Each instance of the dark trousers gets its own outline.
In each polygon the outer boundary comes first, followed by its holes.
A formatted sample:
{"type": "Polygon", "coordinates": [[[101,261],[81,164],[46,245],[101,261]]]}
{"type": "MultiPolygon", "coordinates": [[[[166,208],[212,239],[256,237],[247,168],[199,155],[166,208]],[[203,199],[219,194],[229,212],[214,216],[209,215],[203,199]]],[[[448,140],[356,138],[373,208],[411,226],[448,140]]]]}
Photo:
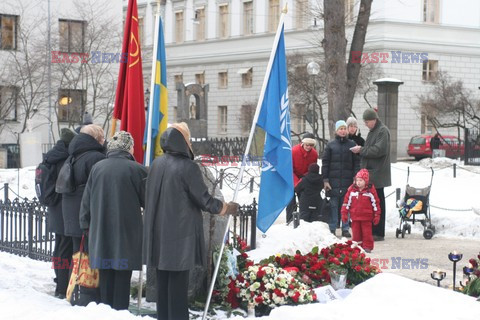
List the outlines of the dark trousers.
{"type": "MultiPolygon", "coordinates": [[[[342,195],[330,197],[330,218],[329,227],[331,232],[335,233],[335,231],[341,220],[340,216],[341,208],[343,204],[345,194],[342,194],[342,195]]],[[[348,220],[346,224],[342,222],[342,231],[348,231],[349,227],[349,223],[348,220]]]]}
{"type": "Polygon", "coordinates": [[[108,305],[117,310],[127,310],[129,306],[130,294],[130,285],[132,273],[132,270],[123,270],[103,269],[99,269],[99,280],[100,302],[108,305]]]}
{"type": "Polygon", "coordinates": [[[72,241],[71,237],[56,233],[55,236],[55,245],[52,260],[54,263],[54,269],[56,277],[56,284],[55,295],[66,295],[66,291],[68,286],[69,278],[69,273],[70,271],[68,267],[71,263],[72,255],[72,241]]]}
{"type": "Polygon", "coordinates": [[[183,271],[173,271],[157,270],[157,320],[189,320],[188,299],[189,270],[183,271]]]}
{"type": "Polygon", "coordinates": [[[379,224],[375,226],[376,225],[373,225],[372,230],[373,235],[376,236],[384,237],[385,235],[385,222],[386,216],[384,188],[376,188],[376,190],[380,203],[381,212],[379,224]]]}
{"type": "Polygon", "coordinates": [[[294,193],[293,197],[289,204],[287,205],[286,210],[286,218],[287,223],[293,219],[293,213],[296,209],[297,207],[296,198],[296,194],[294,193]]]}

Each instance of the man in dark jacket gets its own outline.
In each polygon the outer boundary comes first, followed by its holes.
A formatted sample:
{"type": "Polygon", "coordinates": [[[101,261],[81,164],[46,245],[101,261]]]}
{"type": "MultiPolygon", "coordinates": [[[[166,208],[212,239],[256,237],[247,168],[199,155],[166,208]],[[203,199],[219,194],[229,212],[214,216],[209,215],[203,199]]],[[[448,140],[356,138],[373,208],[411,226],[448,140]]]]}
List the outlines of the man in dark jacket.
{"type": "Polygon", "coordinates": [[[75,161],[73,164],[74,182],[76,188],[74,192],[62,194],[62,208],[65,231],[65,235],[72,237],[73,247],[73,254],[79,251],[82,234],[82,230],[80,229],[79,218],[80,205],[87,180],[93,165],[99,161],[105,159],[105,150],[103,145],[105,140],[103,129],[97,125],[92,124],[83,127],[78,135],[74,137],[69,146],[69,155],[74,157],[75,161]]]}
{"type": "Polygon", "coordinates": [[[375,187],[380,201],[381,213],[379,224],[372,228],[375,242],[384,240],[385,232],[385,202],[384,187],[391,186],[390,140],[390,133],[388,129],[378,118],[377,112],[372,109],[366,109],[363,114],[364,121],[369,130],[364,147],[357,146],[351,151],[359,154],[361,158],[361,167],[365,168],[369,171],[370,181],[375,187]]]}
{"type": "Polygon", "coordinates": [[[196,265],[206,265],[203,229],[202,210],[221,215],[237,213],[238,204],[232,203],[227,204],[211,196],[208,192],[199,167],[193,160],[193,154],[190,142],[190,133],[188,127],[185,123],[172,124],[162,135],[160,142],[164,155],[154,160],[149,172],[146,189],[146,201],[144,225],[144,262],[157,270],[157,319],[180,320],[189,319],[188,306],[188,288],[189,270],[196,265]]]}
{"type": "Polygon", "coordinates": [[[322,199],[320,194],[323,187],[323,181],[322,177],[319,173],[319,166],[315,163],[311,163],[308,168],[308,172],[300,181],[295,187],[295,191],[300,195],[299,198],[300,218],[305,221],[310,222],[316,221],[320,220],[320,218],[322,207],[322,199]]]}
{"type": "MultiPolygon", "coordinates": [[[[347,127],[345,121],[341,120],[336,122],[336,135],[335,139],[329,142],[326,147],[322,159],[322,173],[324,184],[324,188],[330,198],[330,204],[331,212],[329,226],[330,230],[334,235],[338,224],[340,216],[340,211],[344,196],[346,191],[351,184],[356,173],[359,169],[359,158],[349,150],[356,145],[353,141],[347,138],[347,127]]],[[[342,236],[347,237],[351,237],[349,230],[349,224],[347,220],[347,223],[342,223],[342,236]]]]}
{"type": "Polygon", "coordinates": [[[80,226],[82,230],[88,230],[90,266],[100,271],[100,302],[110,305],[114,310],[128,310],[130,293],[130,283],[133,270],[141,270],[142,264],[142,238],[143,226],[141,209],[144,205],[145,183],[147,175],[147,169],[135,161],[133,154],[134,138],[127,132],[121,131],[116,133],[108,143],[107,159],[101,161],[94,165],[87,182],[83,196],[80,212],[80,226]]]}
{"type": "MultiPolygon", "coordinates": [[[[61,194],[57,203],[52,205],[48,206],[47,211],[48,231],[55,234],[55,245],[52,258],[56,279],[56,283],[55,296],[62,299],[65,298],[69,280],[69,268],[72,256],[72,241],[71,237],[65,236],[62,208],[61,194]]],[[[60,137],[55,146],[46,154],[44,159],[47,164],[51,165],[53,170],[56,170],[57,175],[68,156],[68,146],[75,135],[73,131],[67,128],[62,128],[60,137]]]]}

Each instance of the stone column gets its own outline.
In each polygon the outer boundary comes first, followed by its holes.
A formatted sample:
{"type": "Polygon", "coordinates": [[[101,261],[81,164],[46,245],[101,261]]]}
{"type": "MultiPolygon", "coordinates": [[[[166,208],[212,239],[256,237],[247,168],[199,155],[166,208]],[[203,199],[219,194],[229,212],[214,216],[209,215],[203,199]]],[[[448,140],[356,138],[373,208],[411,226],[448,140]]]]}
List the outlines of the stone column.
{"type": "Polygon", "coordinates": [[[378,86],[378,114],[381,121],[388,127],[391,136],[390,145],[391,149],[390,154],[391,161],[392,163],[397,161],[398,121],[398,87],[404,83],[400,80],[391,78],[385,78],[374,81],[373,83],[378,86]]]}

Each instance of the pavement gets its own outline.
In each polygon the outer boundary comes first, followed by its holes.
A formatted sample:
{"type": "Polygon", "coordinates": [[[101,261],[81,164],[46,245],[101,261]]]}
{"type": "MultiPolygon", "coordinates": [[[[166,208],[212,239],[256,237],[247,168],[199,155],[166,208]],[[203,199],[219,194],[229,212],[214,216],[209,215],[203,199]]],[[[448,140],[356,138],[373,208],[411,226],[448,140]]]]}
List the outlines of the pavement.
{"type": "Polygon", "coordinates": [[[441,286],[452,288],[453,282],[453,264],[448,257],[449,253],[455,251],[463,254],[462,260],[457,263],[456,270],[456,287],[463,278],[463,267],[469,264],[468,260],[475,257],[480,254],[480,239],[458,239],[446,238],[434,235],[432,239],[426,240],[420,232],[416,232],[412,229],[412,234],[406,234],[404,238],[396,238],[394,233],[387,232],[384,241],[376,241],[374,245],[374,250],[368,255],[374,263],[378,263],[383,272],[388,272],[393,273],[418,281],[433,284],[437,283],[430,277],[431,271],[440,270],[446,272],[446,278],[441,282],[441,286]]]}

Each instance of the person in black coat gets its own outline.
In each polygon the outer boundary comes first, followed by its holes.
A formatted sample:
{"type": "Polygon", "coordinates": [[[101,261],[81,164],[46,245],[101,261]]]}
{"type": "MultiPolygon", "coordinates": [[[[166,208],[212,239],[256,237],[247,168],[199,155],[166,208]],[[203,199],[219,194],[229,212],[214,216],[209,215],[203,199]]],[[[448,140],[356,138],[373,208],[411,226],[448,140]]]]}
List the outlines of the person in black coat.
{"type": "Polygon", "coordinates": [[[441,144],[442,144],[438,133],[437,133],[431,138],[430,145],[432,150],[440,149],[439,148],[441,144]]]}
{"type": "Polygon", "coordinates": [[[75,191],[71,193],[64,193],[62,196],[62,208],[64,223],[65,235],[72,237],[73,247],[73,253],[79,252],[82,235],[79,220],[79,216],[80,206],[84,190],[92,167],[99,161],[105,159],[105,149],[103,145],[105,141],[103,129],[100,126],[91,124],[82,128],[79,134],[74,137],[69,146],[69,155],[73,156],[75,160],[73,164],[74,184],[76,187],[75,191]]]}
{"type": "Polygon", "coordinates": [[[130,293],[130,283],[133,270],[141,270],[142,264],[142,240],[143,225],[141,208],[144,207],[145,183],[147,175],[147,169],[142,165],[136,162],[133,156],[133,139],[129,132],[121,131],[116,133],[108,143],[107,159],[100,161],[93,166],[83,195],[80,212],[80,226],[82,230],[88,230],[90,266],[100,271],[100,302],[110,305],[114,310],[128,310],[130,293]]]}
{"type": "MultiPolygon", "coordinates": [[[[62,299],[65,298],[68,285],[69,268],[72,256],[72,241],[71,237],[65,236],[62,209],[61,193],[57,203],[47,207],[47,211],[48,231],[55,234],[55,244],[52,259],[54,269],[56,277],[56,283],[55,296],[62,299]]],[[[62,128],[60,138],[52,149],[46,153],[44,159],[47,164],[51,165],[53,170],[56,170],[58,176],[60,169],[68,156],[68,146],[75,135],[73,131],[67,128],[62,128]]]]}
{"type": "Polygon", "coordinates": [[[352,117],[349,117],[346,122],[347,126],[348,134],[348,138],[356,143],[356,145],[363,146],[365,145],[365,140],[362,138],[358,128],[358,124],[356,118],[352,117]]]}
{"type": "Polygon", "coordinates": [[[146,189],[146,204],[144,216],[144,228],[143,255],[144,263],[157,270],[157,319],[178,320],[189,320],[188,305],[188,290],[189,270],[196,265],[206,265],[205,242],[204,244],[202,210],[215,214],[235,214],[238,210],[238,204],[231,202],[227,204],[209,194],[207,187],[204,182],[200,169],[194,161],[190,141],[190,133],[188,127],[185,123],[175,123],[162,134],[160,141],[164,154],[154,160],[148,174],[146,189]]]}
{"type": "MultiPolygon", "coordinates": [[[[343,202],[343,198],[347,189],[351,185],[356,173],[360,167],[360,161],[359,157],[352,153],[349,149],[355,146],[354,142],[347,138],[347,127],[345,121],[341,120],[336,122],[336,135],[335,139],[329,142],[326,147],[322,159],[322,173],[324,184],[324,188],[330,198],[330,203],[331,213],[329,227],[331,231],[334,235],[338,224],[341,206],[343,202]]],[[[342,223],[342,236],[347,237],[351,237],[349,230],[349,223],[342,223]]]]}
{"type": "Polygon", "coordinates": [[[296,192],[300,195],[299,197],[300,219],[309,222],[317,221],[321,219],[320,218],[322,207],[322,201],[320,193],[323,188],[323,179],[319,172],[319,166],[315,163],[311,163],[308,168],[308,172],[300,181],[295,188],[295,192],[296,192]]]}

